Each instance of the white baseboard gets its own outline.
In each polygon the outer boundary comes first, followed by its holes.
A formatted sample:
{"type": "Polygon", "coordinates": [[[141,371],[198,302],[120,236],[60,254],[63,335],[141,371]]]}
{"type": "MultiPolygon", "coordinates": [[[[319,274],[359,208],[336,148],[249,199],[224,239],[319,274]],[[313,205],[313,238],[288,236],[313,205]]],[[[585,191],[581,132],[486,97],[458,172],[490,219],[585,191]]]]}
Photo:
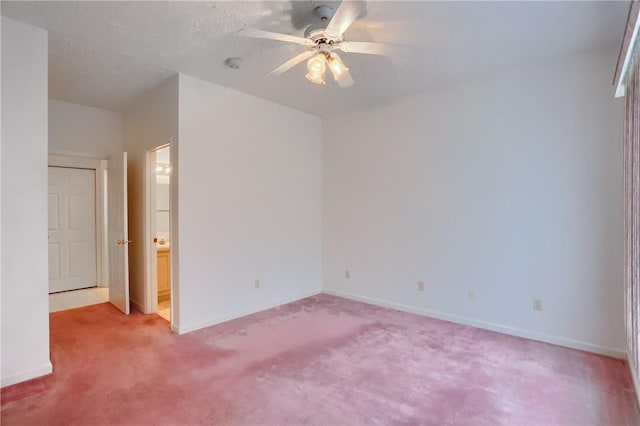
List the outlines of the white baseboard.
{"type": "Polygon", "coordinates": [[[627,363],[629,367],[630,372],[632,379],[633,385],[635,390],[636,398],[639,406],[640,408],[640,379],[637,374],[636,368],[632,367],[632,362],[628,361],[627,363]]]}
{"type": "Polygon", "coordinates": [[[172,330],[178,334],[183,334],[203,328],[222,323],[259,312],[303,299],[320,294],[321,290],[304,293],[295,297],[278,300],[278,301],[243,310],[235,314],[228,316],[215,317],[207,320],[185,326],[172,326],[172,330]]]}
{"type": "Polygon", "coordinates": [[[549,335],[532,331],[474,319],[427,309],[361,296],[334,290],[324,289],[323,293],[375,305],[443,320],[515,336],[584,351],[608,356],[621,359],[626,359],[627,355],[626,351],[592,344],[556,336],[549,335]]]}
{"type": "Polygon", "coordinates": [[[4,377],[2,377],[1,382],[1,387],[4,387],[46,375],[51,374],[53,370],[51,362],[50,361],[45,364],[39,367],[38,367],[23,371],[19,373],[4,377]]]}
{"type": "Polygon", "coordinates": [[[146,313],[144,310],[144,306],[136,301],[132,298],[130,298],[130,302],[131,306],[137,310],[142,313],[146,313]]]}

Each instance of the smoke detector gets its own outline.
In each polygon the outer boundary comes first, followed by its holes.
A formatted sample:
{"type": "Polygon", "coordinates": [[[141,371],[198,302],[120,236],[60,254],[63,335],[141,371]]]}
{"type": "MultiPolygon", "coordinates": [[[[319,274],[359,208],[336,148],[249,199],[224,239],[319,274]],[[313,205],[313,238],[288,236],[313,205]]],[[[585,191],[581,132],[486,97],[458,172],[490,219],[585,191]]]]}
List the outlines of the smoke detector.
{"type": "Polygon", "coordinates": [[[229,57],[224,61],[224,65],[230,68],[235,70],[240,68],[241,64],[241,58],[237,57],[229,57]]]}

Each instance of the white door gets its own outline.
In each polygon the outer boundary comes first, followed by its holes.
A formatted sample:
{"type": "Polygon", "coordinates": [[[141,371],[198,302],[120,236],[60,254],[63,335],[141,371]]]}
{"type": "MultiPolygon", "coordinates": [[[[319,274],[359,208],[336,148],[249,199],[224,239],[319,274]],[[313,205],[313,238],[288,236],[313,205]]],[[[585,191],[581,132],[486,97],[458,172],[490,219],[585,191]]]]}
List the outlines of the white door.
{"type": "Polygon", "coordinates": [[[109,301],[124,313],[128,315],[130,311],[129,302],[129,276],[128,253],[128,232],[127,209],[127,153],[123,152],[108,158],[107,166],[108,222],[109,270],[109,301]]]}
{"type": "Polygon", "coordinates": [[[49,289],[50,293],[97,286],[96,262],[96,249],[95,170],[48,167],[48,207],[49,289]]]}

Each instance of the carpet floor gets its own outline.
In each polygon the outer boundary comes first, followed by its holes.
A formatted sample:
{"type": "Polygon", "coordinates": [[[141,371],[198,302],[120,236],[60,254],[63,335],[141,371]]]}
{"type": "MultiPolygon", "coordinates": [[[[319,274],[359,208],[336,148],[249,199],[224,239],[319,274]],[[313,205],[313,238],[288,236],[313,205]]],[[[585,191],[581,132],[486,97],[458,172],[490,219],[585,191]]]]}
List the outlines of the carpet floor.
{"type": "Polygon", "coordinates": [[[171,333],[164,318],[136,313],[126,317],[107,303],[50,314],[53,374],[2,389],[1,421],[3,425],[176,425],[199,424],[261,425],[363,425],[384,424],[485,425],[640,425],[640,414],[625,361],[605,357],[351,301],[327,295],[320,295],[180,336],[171,333]]]}

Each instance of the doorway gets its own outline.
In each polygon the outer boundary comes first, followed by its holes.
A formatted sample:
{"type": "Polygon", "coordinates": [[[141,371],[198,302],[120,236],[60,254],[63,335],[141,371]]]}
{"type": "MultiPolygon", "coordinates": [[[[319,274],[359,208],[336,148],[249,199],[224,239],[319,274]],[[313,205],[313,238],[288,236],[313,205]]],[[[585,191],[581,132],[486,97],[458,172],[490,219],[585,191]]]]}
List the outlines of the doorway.
{"type": "Polygon", "coordinates": [[[49,308],[50,312],[75,308],[108,301],[109,297],[108,280],[105,268],[106,263],[104,245],[105,241],[104,190],[105,161],[98,159],[50,153],[48,161],[48,212],[49,308]]]}
{"type": "Polygon", "coordinates": [[[171,156],[170,145],[166,144],[149,151],[148,156],[148,200],[147,218],[148,230],[151,236],[147,262],[150,270],[151,285],[146,287],[152,298],[151,310],[171,323],[171,225],[171,156]]]}

